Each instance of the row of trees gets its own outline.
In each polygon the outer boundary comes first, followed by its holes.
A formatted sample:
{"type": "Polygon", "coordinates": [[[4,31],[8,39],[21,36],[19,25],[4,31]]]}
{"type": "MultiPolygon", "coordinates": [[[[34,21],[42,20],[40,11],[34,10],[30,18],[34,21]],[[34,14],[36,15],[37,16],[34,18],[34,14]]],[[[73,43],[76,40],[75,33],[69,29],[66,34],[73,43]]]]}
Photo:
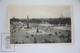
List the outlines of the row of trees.
{"type": "MultiPolygon", "coordinates": [[[[28,22],[33,23],[38,23],[47,22],[51,24],[57,24],[61,23],[62,24],[67,24],[65,23],[70,24],[71,24],[71,18],[55,18],[43,19],[39,19],[33,18],[28,20],[30,21],[28,22]]],[[[10,22],[14,21],[15,22],[16,21],[27,22],[27,19],[18,19],[14,18],[16,19],[10,19],[10,22]]]]}
{"type": "Polygon", "coordinates": [[[50,19],[49,18],[48,23],[53,24],[57,24],[62,23],[60,24],[64,24],[68,23],[66,24],[71,24],[71,19],[69,18],[58,18],[54,19],[50,19]]]}

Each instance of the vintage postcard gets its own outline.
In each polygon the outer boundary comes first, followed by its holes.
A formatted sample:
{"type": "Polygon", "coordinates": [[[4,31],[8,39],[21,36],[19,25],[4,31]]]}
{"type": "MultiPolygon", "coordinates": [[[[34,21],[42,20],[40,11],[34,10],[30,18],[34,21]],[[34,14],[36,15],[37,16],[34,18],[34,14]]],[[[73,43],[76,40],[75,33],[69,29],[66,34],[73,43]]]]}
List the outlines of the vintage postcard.
{"type": "Polygon", "coordinates": [[[54,43],[52,44],[57,43],[72,43],[73,41],[73,36],[72,32],[73,34],[72,25],[73,27],[72,21],[73,17],[72,16],[72,6],[68,5],[59,5],[61,6],[57,5],[58,6],[50,5],[11,5],[9,6],[8,7],[8,17],[10,21],[9,21],[10,37],[10,43],[13,44],[43,44],[50,43],[48,44],[54,43]]]}

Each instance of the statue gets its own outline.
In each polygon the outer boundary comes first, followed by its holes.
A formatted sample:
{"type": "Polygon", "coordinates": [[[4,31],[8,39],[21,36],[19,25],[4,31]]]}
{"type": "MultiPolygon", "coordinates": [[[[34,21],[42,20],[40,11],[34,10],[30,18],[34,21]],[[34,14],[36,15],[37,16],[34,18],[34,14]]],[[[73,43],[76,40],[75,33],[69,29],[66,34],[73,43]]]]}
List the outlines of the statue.
{"type": "Polygon", "coordinates": [[[38,27],[36,32],[39,32],[38,27]]]}

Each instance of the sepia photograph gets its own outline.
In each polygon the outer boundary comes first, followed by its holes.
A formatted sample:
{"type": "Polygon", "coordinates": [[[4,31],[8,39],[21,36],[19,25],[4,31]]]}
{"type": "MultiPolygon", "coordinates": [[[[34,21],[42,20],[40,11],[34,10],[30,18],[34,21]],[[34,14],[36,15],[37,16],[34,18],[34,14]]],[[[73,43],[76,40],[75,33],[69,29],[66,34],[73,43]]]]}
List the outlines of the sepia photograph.
{"type": "Polygon", "coordinates": [[[10,44],[45,44],[50,43],[48,44],[54,43],[52,44],[57,43],[72,43],[73,38],[71,37],[73,36],[72,33],[72,18],[73,20],[72,13],[72,6],[66,5],[59,6],[58,4],[57,6],[51,5],[10,5],[12,6],[8,6],[8,17],[10,21],[9,23],[10,39],[10,44]]]}

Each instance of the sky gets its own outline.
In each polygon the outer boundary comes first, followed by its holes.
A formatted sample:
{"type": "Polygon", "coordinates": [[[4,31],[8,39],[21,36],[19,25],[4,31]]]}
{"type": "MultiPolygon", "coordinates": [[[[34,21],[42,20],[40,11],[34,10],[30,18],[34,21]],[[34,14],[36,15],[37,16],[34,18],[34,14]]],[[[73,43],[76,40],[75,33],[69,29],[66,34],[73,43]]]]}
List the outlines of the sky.
{"type": "Polygon", "coordinates": [[[8,16],[9,18],[13,18],[13,16],[16,18],[21,18],[19,19],[26,18],[27,18],[27,14],[29,17],[30,18],[57,18],[61,17],[61,12],[62,10],[63,17],[71,17],[71,6],[61,6],[47,5],[10,5],[12,6],[8,6],[8,16]]]}

